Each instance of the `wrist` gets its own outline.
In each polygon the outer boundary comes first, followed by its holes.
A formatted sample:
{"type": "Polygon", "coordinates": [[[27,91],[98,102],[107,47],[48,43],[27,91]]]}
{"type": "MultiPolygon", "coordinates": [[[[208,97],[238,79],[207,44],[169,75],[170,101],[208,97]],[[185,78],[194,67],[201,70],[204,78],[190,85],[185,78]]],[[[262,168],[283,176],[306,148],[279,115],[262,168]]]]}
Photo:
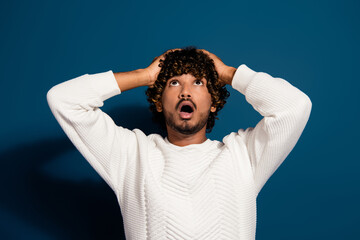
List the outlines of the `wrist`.
{"type": "Polygon", "coordinates": [[[149,69],[143,68],[145,69],[141,69],[135,70],[138,76],[138,82],[140,86],[148,86],[152,85],[151,75],[149,71],[147,70],[149,69]]]}
{"type": "Polygon", "coordinates": [[[138,69],[133,71],[125,72],[120,72],[114,73],[115,78],[121,91],[123,92],[134,88],[143,86],[147,86],[149,81],[147,72],[143,69],[138,69]]]}
{"type": "Polygon", "coordinates": [[[144,80],[145,85],[143,86],[149,86],[153,85],[156,79],[153,75],[152,76],[151,70],[147,69],[149,68],[143,68],[145,69],[140,69],[142,72],[144,80]]]}
{"type": "Polygon", "coordinates": [[[232,81],[234,76],[237,69],[233,67],[230,67],[230,66],[226,68],[223,73],[221,79],[222,77],[222,79],[226,84],[231,85],[232,85],[232,81]]]}

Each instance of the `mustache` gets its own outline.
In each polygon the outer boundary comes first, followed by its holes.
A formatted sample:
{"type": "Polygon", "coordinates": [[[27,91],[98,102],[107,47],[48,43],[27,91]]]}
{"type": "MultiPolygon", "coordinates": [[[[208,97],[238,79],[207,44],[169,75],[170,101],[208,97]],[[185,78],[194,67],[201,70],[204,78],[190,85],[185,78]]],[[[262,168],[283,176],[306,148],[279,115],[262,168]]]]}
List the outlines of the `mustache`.
{"type": "Polygon", "coordinates": [[[177,110],[179,106],[183,101],[188,101],[192,103],[195,109],[197,109],[197,107],[195,103],[190,99],[187,99],[183,98],[177,103],[176,108],[177,110]]]}

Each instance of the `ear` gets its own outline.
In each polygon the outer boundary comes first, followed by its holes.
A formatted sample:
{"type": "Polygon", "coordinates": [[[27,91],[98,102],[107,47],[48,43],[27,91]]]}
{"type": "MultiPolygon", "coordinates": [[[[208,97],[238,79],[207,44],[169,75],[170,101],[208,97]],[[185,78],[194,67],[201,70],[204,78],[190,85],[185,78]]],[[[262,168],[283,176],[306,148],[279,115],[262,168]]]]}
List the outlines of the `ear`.
{"type": "Polygon", "coordinates": [[[160,101],[156,102],[155,104],[157,112],[162,112],[162,105],[160,101]]]}
{"type": "Polygon", "coordinates": [[[210,110],[212,112],[216,112],[216,107],[212,106],[210,110]]]}

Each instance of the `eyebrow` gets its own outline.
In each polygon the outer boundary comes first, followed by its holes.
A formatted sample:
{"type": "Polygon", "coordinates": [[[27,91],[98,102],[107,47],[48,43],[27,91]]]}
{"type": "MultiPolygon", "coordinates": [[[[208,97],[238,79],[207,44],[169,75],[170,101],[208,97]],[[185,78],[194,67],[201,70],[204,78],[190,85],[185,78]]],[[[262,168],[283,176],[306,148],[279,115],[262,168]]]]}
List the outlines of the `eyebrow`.
{"type": "MultiPolygon", "coordinates": [[[[179,82],[178,76],[174,76],[174,77],[168,79],[167,82],[175,80],[178,80],[179,82]]],[[[194,81],[198,81],[196,80],[202,81],[206,81],[208,80],[204,77],[202,78],[195,78],[194,81]]]]}

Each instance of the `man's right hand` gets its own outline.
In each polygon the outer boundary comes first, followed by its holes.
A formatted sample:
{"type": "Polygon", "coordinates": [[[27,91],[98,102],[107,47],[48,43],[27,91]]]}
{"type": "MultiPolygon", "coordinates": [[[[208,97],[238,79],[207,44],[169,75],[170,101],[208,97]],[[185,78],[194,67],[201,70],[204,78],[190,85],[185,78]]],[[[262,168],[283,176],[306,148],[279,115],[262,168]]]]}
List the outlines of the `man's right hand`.
{"type": "Polygon", "coordinates": [[[125,72],[120,72],[114,73],[115,78],[121,91],[122,92],[135,88],[143,86],[147,86],[152,87],[156,80],[161,69],[161,67],[159,67],[160,61],[160,59],[165,59],[165,54],[171,51],[178,50],[182,50],[179,48],[175,49],[172,49],[168,50],[161,55],[157,57],[155,57],[151,64],[146,68],[142,69],[138,69],[133,71],[125,72]]]}
{"type": "Polygon", "coordinates": [[[159,66],[160,62],[160,59],[164,60],[165,58],[165,54],[177,50],[181,50],[180,48],[176,48],[174,49],[170,49],[165,52],[161,55],[154,58],[152,62],[145,70],[148,74],[149,81],[148,86],[150,86],[151,87],[155,82],[161,69],[159,66]]]}

